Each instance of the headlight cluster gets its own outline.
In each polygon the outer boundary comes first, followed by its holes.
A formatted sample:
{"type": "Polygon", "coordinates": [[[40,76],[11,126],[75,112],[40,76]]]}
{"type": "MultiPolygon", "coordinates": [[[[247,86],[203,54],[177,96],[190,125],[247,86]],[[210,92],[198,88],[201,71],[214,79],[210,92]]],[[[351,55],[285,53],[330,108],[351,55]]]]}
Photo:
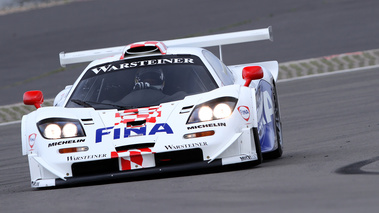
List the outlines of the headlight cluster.
{"type": "Polygon", "coordinates": [[[191,114],[187,122],[187,124],[207,121],[222,119],[229,117],[232,113],[234,109],[237,102],[237,99],[233,97],[221,97],[223,98],[218,98],[204,103],[196,106],[192,113],[191,114]]]}
{"type": "Polygon", "coordinates": [[[84,137],[85,135],[84,131],[79,121],[79,120],[74,119],[56,118],[48,118],[50,119],[45,119],[38,122],[37,125],[40,132],[43,137],[47,139],[58,139],[65,138],[80,137],[84,137]]]}

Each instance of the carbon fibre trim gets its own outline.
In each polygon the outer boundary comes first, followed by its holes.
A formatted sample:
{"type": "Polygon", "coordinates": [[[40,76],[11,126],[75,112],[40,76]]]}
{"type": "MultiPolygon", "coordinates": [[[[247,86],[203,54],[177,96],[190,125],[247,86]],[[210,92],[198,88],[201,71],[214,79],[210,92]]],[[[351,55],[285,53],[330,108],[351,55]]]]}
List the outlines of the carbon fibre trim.
{"type": "Polygon", "coordinates": [[[218,159],[210,163],[206,162],[208,161],[190,163],[186,164],[150,168],[138,170],[133,170],[121,172],[106,174],[97,175],[91,176],[86,176],[71,178],[67,178],[66,180],[58,179],[55,180],[55,184],[57,187],[64,186],[76,185],[81,184],[88,184],[103,181],[117,181],[122,180],[126,181],[135,178],[139,178],[148,177],[149,175],[153,175],[168,174],[176,172],[180,172],[192,170],[198,170],[214,168],[223,166],[222,165],[221,161],[222,160],[218,159]]]}

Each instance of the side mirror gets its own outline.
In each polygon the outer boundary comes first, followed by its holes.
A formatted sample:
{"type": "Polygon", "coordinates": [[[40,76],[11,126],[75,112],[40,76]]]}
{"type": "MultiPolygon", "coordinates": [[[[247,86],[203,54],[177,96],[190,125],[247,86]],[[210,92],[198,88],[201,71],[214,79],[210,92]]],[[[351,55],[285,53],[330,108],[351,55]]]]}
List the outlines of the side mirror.
{"type": "Polygon", "coordinates": [[[244,67],[242,71],[242,78],[246,81],[244,85],[244,86],[248,87],[253,79],[254,80],[255,80],[263,78],[264,74],[262,68],[263,67],[257,66],[247,66],[249,67],[244,67]]]}
{"type": "Polygon", "coordinates": [[[25,105],[34,105],[37,109],[41,107],[41,103],[42,104],[44,100],[43,95],[41,91],[35,90],[37,91],[28,91],[24,93],[23,97],[23,101],[25,105]]]}

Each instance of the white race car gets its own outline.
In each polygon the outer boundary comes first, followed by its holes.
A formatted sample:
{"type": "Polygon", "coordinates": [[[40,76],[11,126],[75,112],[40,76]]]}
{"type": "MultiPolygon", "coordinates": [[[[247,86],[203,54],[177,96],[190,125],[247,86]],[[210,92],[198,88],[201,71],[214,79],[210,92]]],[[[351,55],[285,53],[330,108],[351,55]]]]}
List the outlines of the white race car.
{"type": "Polygon", "coordinates": [[[61,65],[92,61],[72,86],[68,86],[58,94],[52,107],[40,107],[43,102],[42,91],[29,91],[24,94],[24,104],[33,105],[38,109],[22,117],[22,154],[28,156],[32,187],[48,187],[69,184],[86,183],[99,180],[111,180],[149,175],[159,173],[216,167],[233,164],[246,163],[253,165],[261,164],[263,158],[279,158],[282,154],[282,132],[277,94],[275,84],[278,74],[278,62],[274,61],[227,66],[222,63],[221,45],[272,39],[270,28],[164,41],[149,41],[135,43],[125,46],[60,54],[61,65]],[[202,47],[220,46],[220,59],[202,47]]]}

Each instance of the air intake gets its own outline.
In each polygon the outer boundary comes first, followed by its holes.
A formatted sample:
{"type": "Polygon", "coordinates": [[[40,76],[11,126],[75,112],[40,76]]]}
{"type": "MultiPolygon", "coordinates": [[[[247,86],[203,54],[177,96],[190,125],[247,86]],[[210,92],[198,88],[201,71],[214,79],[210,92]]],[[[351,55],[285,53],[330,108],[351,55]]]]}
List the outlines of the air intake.
{"type": "Polygon", "coordinates": [[[161,42],[155,41],[148,41],[144,42],[140,42],[131,44],[125,47],[123,56],[120,58],[123,59],[129,56],[133,56],[137,54],[162,54],[162,55],[166,54],[167,50],[167,48],[165,44],[161,42]]]}
{"type": "Polygon", "coordinates": [[[153,142],[151,143],[146,143],[136,144],[121,146],[115,148],[117,152],[127,151],[133,149],[139,149],[150,148],[154,147],[155,143],[153,142]]]}

